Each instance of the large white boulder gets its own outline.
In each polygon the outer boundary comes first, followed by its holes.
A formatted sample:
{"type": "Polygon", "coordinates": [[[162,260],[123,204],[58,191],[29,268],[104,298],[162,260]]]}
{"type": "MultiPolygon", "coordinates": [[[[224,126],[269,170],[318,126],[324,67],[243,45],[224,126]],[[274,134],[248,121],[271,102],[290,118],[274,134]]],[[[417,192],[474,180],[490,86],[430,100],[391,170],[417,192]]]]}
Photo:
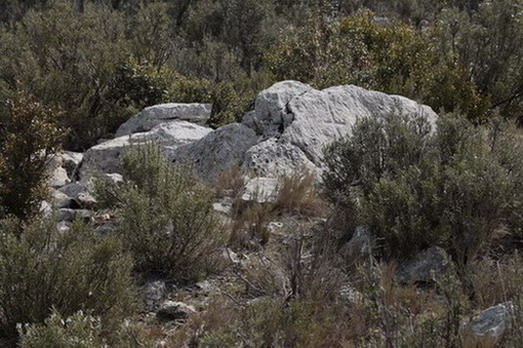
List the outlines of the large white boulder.
{"type": "Polygon", "coordinates": [[[202,138],[213,131],[211,128],[201,126],[184,121],[172,121],[174,122],[163,123],[155,127],[148,132],[141,133],[137,133],[131,136],[123,136],[110,140],[106,141],[87,150],[84,155],[84,158],[79,168],[79,173],[82,180],[97,172],[106,173],[121,173],[120,158],[125,148],[133,144],[143,144],[149,142],[154,142],[163,147],[171,150],[181,146],[189,144],[202,138]]]}
{"type": "Polygon", "coordinates": [[[316,90],[310,90],[293,98],[287,105],[287,116],[282,117],[283,123],[277,126],[284,131],[280,132],[282,139],[300,148],[316,165],[321,166],[322,160],[322,152],[325,146],[340,138],[351,134],[352,129],[358,119],[369,117],[384,118],[394,114],[408,115],[414,118],[422,116],[426,117],[434,124],[437,119],[437,115],[432,109],[407,98],[364,89],[353,85],[348,85],[328,88],[320,91],[316,90]]]}
{"type": "Polygon", "coordinates": [[[143,111],[136,115],[120,126],[116,133],[116,137],[142,132],[148,131],[160,124],[177,120],[186,121],[199,124],[204,125],[211,116],[212,108],[212,104],[203,104],[195,103],[189,104],[171,103],[152,106],[144,109],[143,111]]]}
{"type": "Polygon", "coordinates": [[[240,165],[244,174],[274,178],[305,171],[311,172],[319,177],[323,168],[322,152],[325,146],[343,137],[350,135],[353,127],[358,119],[369,117],[385,118],[395,114],[405,115],[413,118],[424,117],[435,126],[437,115],[431,108],[404,97],[377,92],[350,85],[317,90],[304,83],[293,81],[282,81],[259,93],[255,103],[255,109],[244,116],[241,124],[230,125],[219,129],[197,142],[174,150],[170,155],[174,162],[191,162],[200,176],[205,179],[212,179],[216,174],[232,165],[240,165]]]}

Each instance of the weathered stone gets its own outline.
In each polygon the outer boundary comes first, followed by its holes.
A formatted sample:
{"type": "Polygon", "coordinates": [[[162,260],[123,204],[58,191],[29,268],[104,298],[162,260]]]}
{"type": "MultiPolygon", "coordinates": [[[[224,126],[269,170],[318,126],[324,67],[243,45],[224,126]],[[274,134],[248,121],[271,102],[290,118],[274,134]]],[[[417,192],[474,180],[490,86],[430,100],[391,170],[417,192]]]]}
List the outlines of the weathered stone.
{"type": "Polygon", "coordinates": [[[164,299],[168,292],[168,288],[166,282],[162,280],[156,280],[148,282],[142,286],[142,294],[144,301],[145,305],[149,308],[153,307],[157,304],[164,299]]]}
{"type": "Polygon", "coordinates": [[[313,89],[309,85],[296,81],[283,81],[275,84],[269,88],[259,93],[255,102],[255,109],[252,113],[247,113],[242,122],[254,130],[259,134],[263,134],[266,138],[279,134],[292,120],[292,116],[290,116],[287,107],[291,100],[313,89]]]}
{"type": "Polygon", "coordinates": [[[160,308],[156,314],[157,318],[161,320],[172,321],[176,320],[187,319],[191,314],[196,313],[196,310],[191,306],[181,302],[167,301],[162,304],[160,308]]]}
{"type": "Polygon", "coordinates": [[[211,116],[212,108],[212,104],[201,104],[195,103],[191,104],[171,103],[147,107],[141,112],[130,119],[119,127],[116,133],[116,137],[118,137],[141,132],[146,132],[161,124],[170,122],[176,120],[189,122],[204,125],[211,116]]]}
{"type": "Polygon", "coordinates": [[[499,304],[483,311],[470,322],[470,329],[474,335],[482,337],[487,336],[495,338],[501,337],[510,326],[510,320],[511,312],[513,309],[513,305],[510,301],[506,303],[499,304]]]}
{"type": "Polygon", "coordinates": [[[235,123],[222,127],[199,140],[191,144],[174,149],[166,149],[169,157],[173,163],[182,163],[191,165],[199,176],[207,180],[213,180],[217,174],[229,168],[234,165],[240,165],[247,150],[253,146],[257,141],[257,137],[253,130],[242,124],[235,123]]]}
{"type": "Polygon", "coordinates": [[[90,193],[86,192],[81,192],[75,196],[75,201],[78,202],[79,206],[84,209],[94,209],[98,202],[97,201],[90,193]]]}
{"type": "Polygon", "coordinates": [[[244,191],[241,198],[244,201],[249,202],[266,203],[270,203],[275,202],[278,193],[279,187],[279,183],[278,179],[272,178],[257,177],[248,181],[244,188],[244,191]]]}
{"type": "Polygon", "coordinates": [[[231,213],[233,206],[234,200],[230,197],[223,197],[219,202],[213,203],[213,209],[218,212],[223,214],[228,215],[231,213]]]}
{"type": "Polygon", "coordinates": [[[129,145],[134,144],[143,144],[149,142],[154,142],[159,145],[170,150],[175,149],[183,145],[189,144],[201,138],[210,133],[212,129],[183,121],[172,121],[172,122],[160,124],[149,131],[144,133],[138,133],[131,136],[123,136],[99,144],[87,150],[84,155],[84,159],[79,168],[80,179],[84,179],[96,173],[121,173],[120,160],[121,156],[129,145]]]}
{"type": "Polygon", "coordinates": [[[83,158],[83,153],[72,152],[70,151],[66,151],[60,154],[60,155],[62,159],[62,166],[66,171],[69,178],[73,179],[75,176],[76,170],[78,166],[81,162],[83,158]]]}
{"type": "Polygon", "coordinates": [[[48,184],[52,187],[54,188],[58,188],[63,186],[71,182],[65,169],[61,167],[56,167],[52,172],[50,176],[48,184]]]}
{"type": "Polygon", "coordinates": [[[77,210],[65,208],[63,208],[59,210],[58,219],[58,221],[72,222],[76,219],[80,219],[87,222],[91,221],[93,217],[93,212],[88,210],[77,210]]]}
{"type": "Polygon", "coordinates": [[[242,172],[248,174],[253,174],[257,176],[279,178],[285,176],[290,176],[298,171],[311,173],[319,176],[319,168],[314,165],[300,148],[289,143],[275,138],[271,138],[250,148],[246,153],[243,161],[242,172]]]}
{"type": "Polygon", "coordinates": [[[397,274],[399,282],[405,284],[414,284],[418,283],[425,284],[429,284],[433,282],[434,278],[444,274],[451,268],[451,260],[447,253],[441,247],[432,247],[419,253],[410,260],[400,263],[397,274]]]}
{"type": "Polygon", "coordinates": [[[79,194],[83,192],[88,192],[88,190],[85,184],[83,183],[78,182],[74,182],[66,185],[57,190],[67,195],[68,197],[73,198],[77,196],[79,194]]]}

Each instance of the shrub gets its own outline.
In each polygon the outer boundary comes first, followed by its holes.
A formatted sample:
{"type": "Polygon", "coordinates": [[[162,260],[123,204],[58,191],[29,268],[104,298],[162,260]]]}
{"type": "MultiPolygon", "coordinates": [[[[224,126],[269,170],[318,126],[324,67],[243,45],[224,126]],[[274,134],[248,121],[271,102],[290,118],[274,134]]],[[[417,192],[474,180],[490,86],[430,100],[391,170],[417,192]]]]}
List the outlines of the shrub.
{"type": "Polygon", "coordinates": [[[172,166],[163,156],[157,146],[151,144],[141,147],[132,147],[123,157],[124,178],[125,182],[122,186],[116,187],[102,181],[98,185],[98,195],[108,202],[115,202],[119,224],[117,232],[122,238],[125,248],[130,251],[134,258],[137,270],[143,272],[161,272],[172,275],[180,279],[192,280],[213,270],[215,263],[215,251],[221,246],[223,234],[212,206],[212,192],[194,177],[188,168],[172,166]]]}
{"type": "Polygon", "coordinates": [[[0,337],[12,337],[16,335],[16,324],[21,323],[37,324],[43,322],[51,314],[53,307],[65,316],[70,316],[80,310],[89,311],[94,315],[100,317],[104,330],[111,330],[119,320],[130,313],[134,306],[134,293],[131,275],[131,259],[122,250],[121,243],[114,238],[101,237],[94,232],[91,227],[79,222],[74,223],[68,233],[62,233],[57,230],[54,219],[38,220],[25,224],[18,221],[1,221],[0,229],[0,337]]]}
{"type": "Polygon", "coordinates": [[[24,326],[18,330],[21,336],[20,343],[22,347],[34,348],[57,347],[72,347],[81,348],[102,347],[106,344],[102,337],[102,328],[101,321],[97,318],[80,311],[65,319],[58,311],[53,310],[50,317],[45,320],[44,324],[36,324],[24,326]]]}
{"type": "Polygon", "coordinates": [[[0,218],[4,214],[11,214],[21,218],[25,218],[36,212],[40,203],[46,196],[46,168],[52,158],[59,148],[63,132],[57,125],[59,114],[54,110],[46,107],[40,103],[32,96],[24,92],[18,92],[8,103],[7,115],[0,115],[0,139],[0,218]]]}
{"type": "MultiPolygon", "coordinates": [[[[372,120],[362,120],[355,127],[351,138],[335,144],[326,150],[327,170],[324,177],[326,192],[354,216],[360,215],[361,223],[374,227],[388,246],[387,254],[404,257],[431,245],[440,245],[446,248],[460,265],[465,265],[474,258],[478,251],[486,247],[500,229],[514,225],[513,221],[519,221],[519,210],[522,194],[520,181],[521,171],[518,159],[515,163],[506,159],[521,155],[520,148],[511,141],[507,140],[512,145],[497,143],[484,127],[475,127],[463,118],[446,116],[439,120],[437,133],[431,136],[412,128],[412,123],[406,119],[393,117],[388,121],[372,120]]],[[[501,128],[496,133],[506,134],[501,128]]],[[[507,135],[498,135],[499,140],[507,135]]]]}

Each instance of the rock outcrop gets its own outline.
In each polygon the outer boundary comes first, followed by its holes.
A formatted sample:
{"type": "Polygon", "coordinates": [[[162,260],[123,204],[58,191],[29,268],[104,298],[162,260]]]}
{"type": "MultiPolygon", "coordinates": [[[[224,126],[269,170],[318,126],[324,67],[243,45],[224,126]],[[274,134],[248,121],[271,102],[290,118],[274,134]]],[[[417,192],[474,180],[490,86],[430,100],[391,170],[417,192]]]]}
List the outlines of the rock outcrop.
{"type": "Polygon", "coordinates": [[[227,168],[230,164],[239,164],[245,174],[252,173],[256,176],[272,177],[274,178],[305,170],[319,174],[323,166],[322,152],[325,146],[345,136],[350,135],[353,127],[358,119],[369,117],[385,118],[393,114],[407,115],[413,118],[425,117],[434,125],[438,116],[431,108],[406,98],[368,90],[351,85],[328,88],[320,91],[300,82],[292,81],[285,81],[276,84],[260,93],[256,100],[254,110],[246,114],[241,124],[229,125],[214,132],[199,141],[185,147],[181,147],[171,153],[172,158],[177,162],[192,162],[203,179],[211,179],[219,170],[227,168]],[[229,150],[234,154],[228,155],[229,150]]]}
{"type": "Polygon", "coordinates": [[[149,131],[160,124],[167,123],[174,121],[185,121],[198,124],[203,125],[207,122],[211,115],[212,109],[212,104],[201,104],[195,103],[191,104],[171,103],[152,106],[147,108],[130,119],[119,127],[116,133],[116,137],[137,133],[149,131]]]}
{"type": "Polygon", "coordinates": [[[204,122],[210,115],[211,106],[207,104],[165,104],[149,107],[122,125],[117,133],[118,137],[95,146],[87,151],[80,167],[80,178],[84,178],[96,171],[107,173],[119,173],[119,157],[123,149],[133,142],[140,143],[153,140],[161,145],[172,162],[190,164],[203,179],[212,180],[222,171],[233,165],[239,166],[245,176],[275,178],[301,171],[307,171],[319,176],[323,168],[322,152],[325,146],[345,136],[350,135],[357,120],[366,117],[384,118],[394,114],[400,114],[415,118],[424,116],[434,125],[438,117],[431,108],[406,98],[368,90],[355,86],[349,85],[317,90],[306,84],[295,81],[282,81],[261,92],[256,99],[254,109],[246,114],[241,123],[230,124],[214,131],[189,122],[204,122]],[[124,134],[136,133],[129,137],[124,134]]]}

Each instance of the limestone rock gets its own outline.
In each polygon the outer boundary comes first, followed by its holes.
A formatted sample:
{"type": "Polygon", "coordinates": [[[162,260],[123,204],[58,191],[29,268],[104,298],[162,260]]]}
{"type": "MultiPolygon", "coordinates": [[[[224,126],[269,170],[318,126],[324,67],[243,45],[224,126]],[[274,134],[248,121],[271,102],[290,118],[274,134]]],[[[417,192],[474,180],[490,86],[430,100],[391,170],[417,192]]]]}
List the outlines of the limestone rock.
{"type": "Polygon", "coordinates": [[[451,266],[451,261],[449,256],[441,247],[432,247],[419,253],[410,260],[404,262],[399,265],[397,276],[400,283],[407,284],[414,284],[418,283],[425,284],[429,284],[433,282],[433,278],[443,274],[449,270],[451,266]]]}
{"type": "Polygon", "coordinates": [[[257,132],[267,137],[273,136],[279,133],[293,120],[287,109],[288,105],[294,98],[312,90],[309,85],[296,81],[283,81],[275,84],[269,88],[261,92],[257,97],[255,103],[255,110],[245,116],[242,122],[257,132]]]}
{"type": "Polygon", "coordinates": [[[72,152],[70,151],[66,151],[62,153],[61,154],[62,162],[62,166],[66,171],[69,178],[73,179],[75,175],[77,167],[80,164],[83,159],[83,153],[72,152]]]}
{"type": "Polygon", "coordinates": [[[205,124],[211,115],[212,109],[212,104],[201,104],[195,103],[191,104],[171,103],[147,107],[141,112],[130,119],[119,127],[116,133],[116,137],[118,137],[141,132],[147,132],[160,124],[176,120],[187,121],[192,123],[196,123],[201,125],[205,124]]]}
{"type": "Polygon", "coordinates": [[[212,131],[210,128],[199,126],[195,124],[184,121],[174,121],[167,123],[163,123],[144,133],[138,133],[131,136],[123,136],[99,144],[87,150],[84,155],[84,159],[79,169],[80,173],[80,178],[84,179],[90,175],[98,172],[105,173],[118,173],[121,171],[120,164],[120,158],[126,147],[132,144],[141,144],[152,141],[171,150],[190,143],[200,139],[212,131]]]}
{"type": "Polygon", "coordinates": [[[499,304],[482,311],[479,315],[474,318],[470,324],[470,327],[473,334],[477,336],[487,336],[497,338],[503,335],[506,329],[510,327],[510,316],[513,309],[513,305],[510,301],[506,303],[499,304]]]}
{"type": "Polygon", "coordinates": [[[258,177],[248,181],[244,188],[244,190],[241,199],[246,202],[269,203],[275,202],[278,193],[279,187],[279,180],[272,178],[258,177]]]}
{"type": "Polygon", "coordinates": [[[253,146],[257,141],[257,137],[254,131],[242,124],[235,123],[220,128],[197,141],[191,144],[174,149],[166,149],[170,159],[174,163],[182,163],[192,165],[197,174],[206,180],[212,180],[219,173],[234,165],[240,165],[247,150],[253,146]]]}
{"type": "Polygon", "coordinates": [[[248,174],[253,173],[257,176],[278,178],[284,176],[289,176],[298,171],[311,173],[318,176],[320,173],[319,168],[314,165],[300,148],[289,143],[275,138],[271,138],[250,148],[246,153],[243,161],[242,172],[248,174]]]}
{"type": "Polygon", "coordinates": [[[166,282],[162,280],[157,280],[148,282],[142,286],[142,295],[146,306],[150,308],[157,304],[160,301],[164,299],[168,292],[168,288],[166,282]]]}
{"type": "Polygon", "coordinates": [[[196,313],[196,311],[193,307],[182,302],[166,301],[161,306],[159,310],[156,314],[157,318],[161,320],[171,321],[183,319],[187,319],[191,314],[196,313]]]}

